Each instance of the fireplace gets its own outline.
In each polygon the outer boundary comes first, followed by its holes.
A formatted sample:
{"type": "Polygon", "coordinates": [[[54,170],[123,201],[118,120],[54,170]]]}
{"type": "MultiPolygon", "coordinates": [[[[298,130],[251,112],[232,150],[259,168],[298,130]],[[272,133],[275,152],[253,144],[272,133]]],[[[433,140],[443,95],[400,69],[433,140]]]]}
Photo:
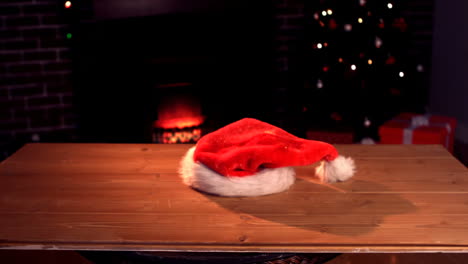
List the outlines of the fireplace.
{"type": "Polygon", "coordinates": [[[202,115],[200,100],[194,94],[196,91],[191,83],[185,82],[180,83],[175,83],[161,84],[156,88],[160,89],[159,95],[159,101],[157,109],[157,118],[153,125],[153,143],[195,143],[201,138],[201,127],[205,121],[206,117],[202,115]]]}
{"type": "Polygon", "coordinates": [[[205,133],[244,117],[253,117],[268,121],[266,117],[271,113],[272,76],[273,68],[272,25],[271,8],[250,4],[242,7],[149,15],[145,16],[103,17],[81,22],[77,27],[77,36],[74,44],[75,81],[77,100],[81,118],[80,129],[81,137],[87,141],[118,142],[193,143],[205,133]]]}

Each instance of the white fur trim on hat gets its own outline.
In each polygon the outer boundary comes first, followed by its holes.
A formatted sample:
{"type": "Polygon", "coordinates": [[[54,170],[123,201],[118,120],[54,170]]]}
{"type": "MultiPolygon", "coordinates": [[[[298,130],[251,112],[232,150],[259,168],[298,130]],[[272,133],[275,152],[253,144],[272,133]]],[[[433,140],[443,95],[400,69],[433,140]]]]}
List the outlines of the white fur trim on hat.
{"type": "Polygon", "coordinates": [[[208,193],[224,196],[238,197],[247,196],[259,196],[281,192],[286,190],[295,182],[295,170],[291,167],[286,167],[271,169],[265,169],[253,175],[240,177],[235,176],[231,177],[224,176],[210,169],[204,165],[194,161],[194,152],[196,147],[190,148],[182,159],[180,165],[179,173],[182,178],[184,183],[195,189],[208,193]]]}
{"type": "Polygon", "coordinates": [[[316,169],[315,174],[324,182],[333,183],[339,181],[346,181],[354,175],[356,169],[354,160],[352,158],[339,155],[338,157],[331,161],[322,161],[320,165],[316,169]]]}

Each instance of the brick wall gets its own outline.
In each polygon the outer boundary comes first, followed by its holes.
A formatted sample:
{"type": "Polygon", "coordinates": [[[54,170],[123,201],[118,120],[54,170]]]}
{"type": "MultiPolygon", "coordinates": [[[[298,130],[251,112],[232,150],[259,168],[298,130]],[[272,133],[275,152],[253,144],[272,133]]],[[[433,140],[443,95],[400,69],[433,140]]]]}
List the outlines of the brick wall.
{"type": "Polygon", "coordinates": [[[304,33],[304,0],[274,0],[274,16],[276,29],[274,42],[276,54],[276,68],[278,72],[287,72],[289,69],[289,57],[295,55],[293,53],[304,33]]]}
{"type": "Polygon", "coordinates": [[[66,37],[68,27],[61,9],[62,5],[61,1],[49,0],[1,0],[0,5],[0,137],[0,161],[27,141],[67,141],[73,139],[76,120],[73,109],[72,97],[70,49],[66,37]]]}
{"type": "Polygon", "coordinates": [[[303,47],[302,47],[304,35],[304,14],[305,0],[273,0],[274,10],[274,42],[275,54],[274,59],[276,75],[274,76],[276,85],[273,98],[275,107],[275,118],[274,123],[282,127],[287,127],[289,131],[299,136],[304,136],[298,127],[301,122],[301,108],[296,102],[296,98],[298,97],[302,86],[302,77],[300,77],[300,59],[303,47]]]}

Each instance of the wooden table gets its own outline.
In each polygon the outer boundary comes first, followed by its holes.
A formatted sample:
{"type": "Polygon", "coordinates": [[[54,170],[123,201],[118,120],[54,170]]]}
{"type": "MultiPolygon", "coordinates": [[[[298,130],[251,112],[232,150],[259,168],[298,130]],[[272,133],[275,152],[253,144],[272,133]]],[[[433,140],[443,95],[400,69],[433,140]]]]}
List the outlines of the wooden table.
{"type": "Polygon", "coordinates": [[[468,170],[439,145],[337,145],[340,152],[354,157],[359,171],[351,181],[326,186],[311,181],[314,165],[296,168],[298,179],[289,191],[274,195],[251,198],[228,198],[211,196],[197,192],[183,185],[177,174],[178,161],[190,145],[124,144],[28,144],[0,165],[0,248],[21,249],[64,249],[192,251],[266,252],[468,252],[468,170]]]}

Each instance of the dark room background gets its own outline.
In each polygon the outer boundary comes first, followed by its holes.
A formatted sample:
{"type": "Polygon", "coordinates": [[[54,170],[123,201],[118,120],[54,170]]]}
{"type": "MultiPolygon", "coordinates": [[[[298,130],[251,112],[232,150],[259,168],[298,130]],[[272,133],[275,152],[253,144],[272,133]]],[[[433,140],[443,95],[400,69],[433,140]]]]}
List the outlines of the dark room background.
{"type": "MultiPolygon", "coordinates": [[[[201,105],[201,113],[204,117],[204,129],[214,129],[243,117],[255,117],[279,126],[299,136],[305,136],[308,129],[322,125],[307,114],[309,93],[307,65],[307,40],[314,36],[314,31],[306,25],[314,19],[310,4],[302,0],[247,1],[163,1],[110,1],[72,1],[69,8],[65,7],[65,1],[49,0],[1,0],[0,6],[0,160],[6,158],[24,144],[30,142],[134,142],[153,143],[153,123],[157,118],[161,100],[181,95],[201,105]]],[[[461,145],[468,140],[467,91],[468,49],[465,11],[468,7],[465,1],[410,0],[391,2],[402,5],[401,13],[408,25],[408,39],[407,54],[425,67],[420,82],[420,96],[412,98],[416,110],[448,115],[458,119],[456,138],[461,145]]]]}

